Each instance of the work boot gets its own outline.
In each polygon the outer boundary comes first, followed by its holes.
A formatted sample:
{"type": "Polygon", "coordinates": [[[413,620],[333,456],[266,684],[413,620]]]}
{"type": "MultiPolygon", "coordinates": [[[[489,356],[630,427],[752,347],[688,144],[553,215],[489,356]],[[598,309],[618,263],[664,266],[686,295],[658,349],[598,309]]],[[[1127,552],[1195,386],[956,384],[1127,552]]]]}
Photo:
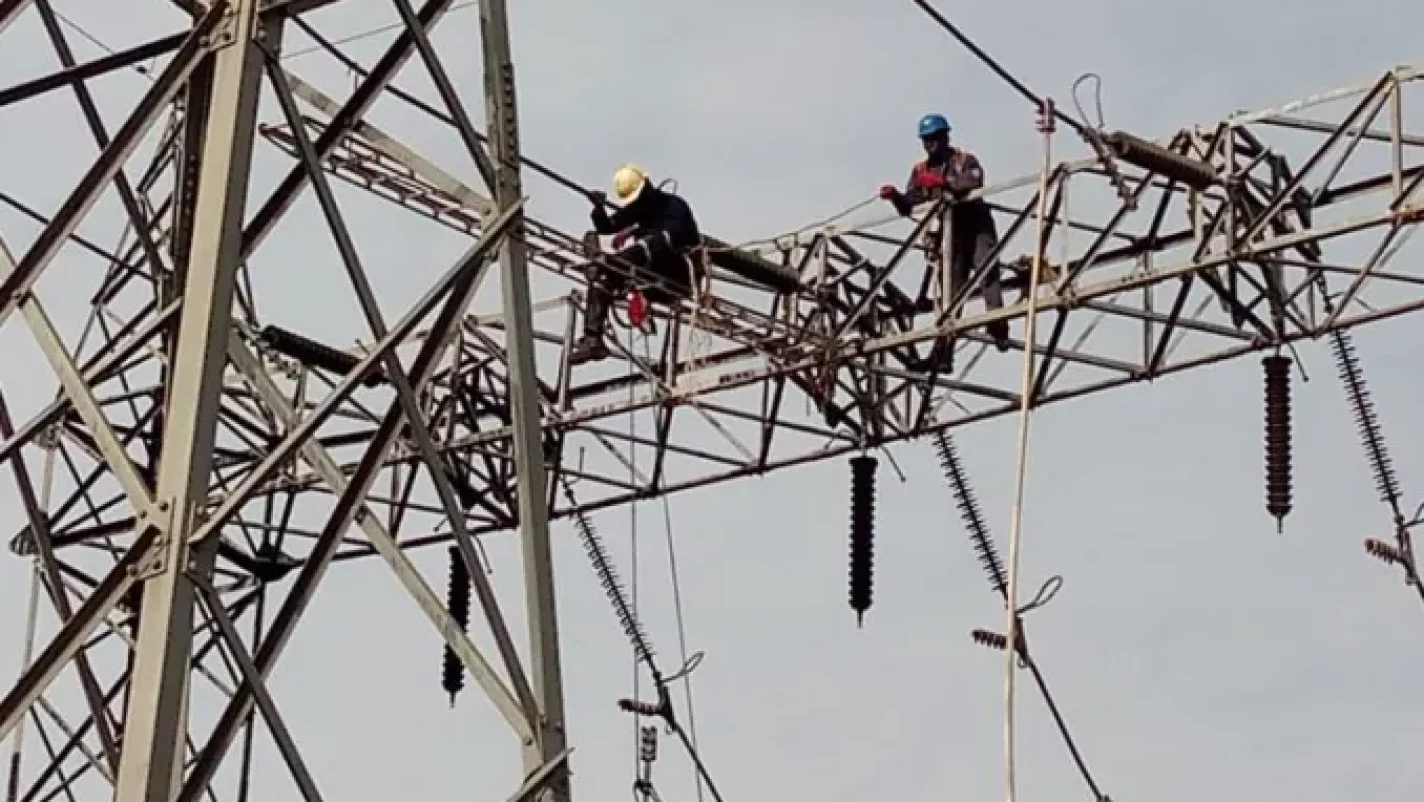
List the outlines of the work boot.
{"type": "Polygon", "coordinates": [[[567,355],[568,361],[571,366],[581,365],[587,362],[602,360],[609,355],[608,349],[601,336],[585,334],[570,349],[567,355]]]}
{"type": "Polygon", "coordinates": [[[1009,336],[1009,326],[1007,320],[996,320],[987,324],[986,328],[996,347],[999,352],[1006,352],[1010,349],[1009,336]]]}

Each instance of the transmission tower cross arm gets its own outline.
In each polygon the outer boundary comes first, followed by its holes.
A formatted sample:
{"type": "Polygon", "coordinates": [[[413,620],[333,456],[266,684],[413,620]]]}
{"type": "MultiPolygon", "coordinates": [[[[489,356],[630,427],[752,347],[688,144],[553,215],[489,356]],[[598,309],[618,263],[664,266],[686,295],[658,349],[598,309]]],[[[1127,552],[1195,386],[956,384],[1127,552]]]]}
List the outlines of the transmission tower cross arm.
{"type": "MultiPolygon", "coordinates": [[[[1366,83],[1178,132],[1161,143],[1120,131],[1103,137],[1115,153],[1117,173],[1109,176],[1095,157],[1059,163],[1048,179],[1042,287],[1034,403],[1041,405],[1209,366],[1245,354],[1416,311],[1424,305],[1416,260],[1408,259],[1408,231],[1420,222],[1420,186],[1424,179],[1424,135],[1392,111],[1424,84],[1420,71],[1403,67],[1366,83]]],[[[942,291],[943,266],[924,247],[925,207],[907,221],[890,212],[805,230],[739,250],[796,277],[796,286],[779,290],[714,280],[708,297],[661,315],[665,324],[649,344],[608,363],[571,369],[546,361],[540,373],[543,422],[565,454],[558,470],[578,479],[580,505],[593,510],[637,498],[752,475],[1002,415],[1018,407],[1020,388],[1013,352],[1029,347],[1021,333],[1038,217],[1037,175],[992,184],[980,193],[996,216],[1004,305],[989,309],[980,296],[988,272],[971,275],[968,286],[942,291]],[[657,410],[652,440],[617,431],[610,419],[635,409],[657,410]],[[998,319],[1017,327],[1006,356],[992,350],[983,327],[998,319]],[[949,342],[956,355],[952,371],[926,363],[932,344],[949,342]],[[652,467],[629,479],[632,449],[652,448],[639,464],[652,467]]],[[[475,526],[497,530],[516,518],[506,457],[511,429],[506,421],[509,380],[498,338],[509,320],[497,313],[468,320],[467,364],[441,381],[439,392],[450,393],[448,453],[474,458],[468,480],[484,499],[507,508],[475,526]]],[[[583,287],[572,237],[546,226],[530,228],[533,259],[556,281],[569,282],[569,294],[549,296],[533,335],[554,359],[567,343],[576,297],[583,287]]],[[[449,227],[462,202],[426,181],[422,195],[449,227]]]]}

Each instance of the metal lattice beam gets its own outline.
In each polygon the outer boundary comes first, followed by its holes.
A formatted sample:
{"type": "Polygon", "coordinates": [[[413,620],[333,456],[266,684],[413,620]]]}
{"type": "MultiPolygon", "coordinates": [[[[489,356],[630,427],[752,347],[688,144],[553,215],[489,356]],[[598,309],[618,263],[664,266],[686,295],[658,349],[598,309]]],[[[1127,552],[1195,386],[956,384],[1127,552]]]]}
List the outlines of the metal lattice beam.
{"type": "Polygon", "coordinates": [[[87,62],[70,52],[49,0],[0,5],[0,49],[21,19],[42,25],[61,69],[0,90],[0,116],[72,95],[99,154],[73,171],[78,181],[41,220],[37,235],[0,231],[0,333],[36,344],[60,392],[26,407],[13,400],[33,378],[0,371],[0,456],[24,506],[10,550],[33,561],[53,614],[25,674],[0,701],[0,740],[29,720],[47,752],[24,760],[14,782],[23,796],[57,799],[72,789],[117,789],[121,801],[247,797],[255,716],[263,717],[303,799],[319,799],[321,778],[307,768],[267,683],[329,570],[342,560],[379,556],[507,724],[524,763],[517,798],[570,795],[547,519],[572,512],[552,486],[569,478],[585,511],[770,471],[999,416],[1019,406],[1018,355],[993,353],[981,328],[999,318],[1022,330],[1027,259],[1042,244],[1049,256],[1037,342],[1012,341],[1041,355],[1034,403],[1046,404],[1186,371],[1424,308],[1424,274],[1408,239],[1423,219],[1424,131],[1409,128],[1399,109],[1424,86],[1424,72],[1400,68],[1360,86],[1178,132],[1151,150],[1132,137],[1107,134],[1115,170],[1092,160],[1061,163],[1048,183],[1049,240],[1037,242],[1037,175],[984,189],[1001,229],[1009,303],[989,311],[974,290],[951,298],[913,231],[942,207],[826,225],[739,247],[708,238],[714,278],[704,304],[659,310],[657,335],[608,362],[571,368],[563,361],[586,286],[580,235],[523,214],[513,70],[502,3],[479,4],[486,70],[486,132],[478,131],[428,32],[450,13],[452,0],[388,3],[401,28],[347,98],[330,97],[281,62],[282,44],[331,0],[147,3],[167,22],[188,14],[187,29],[160,28],[87,62]],[[305,337],[303,320],[269,315],[254,273],[270,266],[267,244],[292,226],[329,236],[370,344],[345,351],[305,337]],[[354,186],[397,206],[385,220],[464,240],[452,265],[403,311],[386,310],[366,273],[348,193],[354,186]],[[484,575],[477,534],[523,527],[530,656],[527,668],[484,575]],[[402,144],[386,120],[368,120],[405,70],[424,70],[444,106],[414,116],[458,141],[453,165],[402,144]],[[408,549],[455,540],[495,647],[485,654],[413,565],[408,549]],[[108,129],[95,101],[101,81],[152,60],[146,84],[108,129]],[[54,287],[53,264],[107,252],[100,271],[66,273],[90,297],[78,324],[54,287]],[[265,159],[281,179],[242,220],[250,159],[265,159]],[[113,249],[96,246],[85,221],[106,214],[128,229],[113,249]],[[633,409],[654,410],[652,432],[631,433],[611,420],[633,409]],[[189,700],[201,693],[219,701],[215,721],[196,720],[189,700]],[[953,371],[926,363],[934,342],[953,343],[953,371]],[[291,214],[309,187],[321,218],[291,214]],[[229,763],[241,767],[231,788],[217,778],[229,763]],[[498,293],[487,284],[497,257],[503,274],[498,293]]]}

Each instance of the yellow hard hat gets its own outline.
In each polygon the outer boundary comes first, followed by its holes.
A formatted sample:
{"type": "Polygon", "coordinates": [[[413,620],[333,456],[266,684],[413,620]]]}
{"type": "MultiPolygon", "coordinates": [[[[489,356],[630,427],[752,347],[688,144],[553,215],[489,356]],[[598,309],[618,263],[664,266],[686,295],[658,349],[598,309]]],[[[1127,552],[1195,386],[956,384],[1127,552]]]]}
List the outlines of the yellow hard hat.
{"type": "Polygon", "coordinates": [[[626,204],[634,201],[638,198],[647,182],[647,174],[642,168],[631,164],[626,164],[617,170],[613,179],[613,188],[618,202],[626,204]]]}

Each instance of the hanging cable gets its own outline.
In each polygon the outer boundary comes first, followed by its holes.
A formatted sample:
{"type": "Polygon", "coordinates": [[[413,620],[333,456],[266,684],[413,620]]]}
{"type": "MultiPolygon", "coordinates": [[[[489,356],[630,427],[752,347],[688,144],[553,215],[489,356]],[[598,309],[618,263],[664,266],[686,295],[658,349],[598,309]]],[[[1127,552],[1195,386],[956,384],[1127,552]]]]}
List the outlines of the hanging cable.
{"type": "MultiPolygon", "coordinates": [[[[691,667],[695,667],[694,657],[700,662],[701,653],[690,654],[688,644],[680,578],[676,554],[675,539],[669,499],[664,494],[661,499],[665,538],[679,649],[679,657],[684,668],[679,673],[684,692],[684,700],[687,713],[689,738],[694,750],[698,743],[691,667]]],[[[636,376],[636,366],[630,365],[629,398],[630,463],[635,468],[636,460],[630,457],[636,448],[635,412],[631,410],[636,376]]],[[[634,353],[634,339],[641,341],[644,361],[652,363],[652,349],[649,336],[630,325],[628,350],[634,353]]],[[[694,779],[698,801],[704,800],[704,783],[700,774],[695,772],[694,779]]],[[[636,486],[636,471],[630,473],[630,486],[636,486]]],[[[635,605],[637,589],[635,563],[633,586],[635,605]]],[[[636,679],[634,698],[638,698],[636,679]]],[[[635,539],[634,558],[636,563],[637,555],[635,539]]]]}
{"type": "MultiPolygon", "coordinates": [[[[639,571],[640,559],[639,550],[638,507],[640,500],[635,496],[629,505],[630,571],[630,595],[633,614],[639,616],[639,571]]],[[[637,487],[637,467],[638,449],[636,425],[635,389],[637,385],[636,367],[630,364],[629,368],[627,401],[629,408],[627,416],[629,451],[629,487],[637,487]]],[[[642,724],[635,718],[632,723],[634,754],[634,767],[635,773],[644,765],[641,759],[642,749],[642,724]]],[[[641,687],[638,655],[635,650],[631,655],[632,689],[632,698],[641,698],[641,687]]],[[[634,333],[631,327],[628,332],[628,347],[632,349],[634,333]]],[[[651,780],[649,780],[649,793],[651,793],[651,780]]]]}
{"type": "MultiPolygon", "coordinates": [[[[950,435],[941,430],[934,433],[934,443],[945,478],[952,492],[975,551],[985,572],[991,588],[1007,604],[1008,597],[1006,572],[961,459],[950,435]]],[[[1099,802],[1109,802],[1109,798],[1101,791],[1047,683],[1044,673],[1031,653],[1022,617],[1050,603],[1064,584],[1062,577],[1055,575],[1046,580],[1032,600],[1018,607],[1018,664],[1029,671],[1064,743],[1093,799],[1099,802]]],[[[989,648],[1007,650],[1008,637],[1000,633],[977,629],[970,632],[973,641],[989,648]]]]}
{"type": "Polygon", "coordinates": [[[1101,130],[1105,128],[1105,117],[1103,109],[1103,82],[1101,76],[1094,72],[1085,72],[1075,79],[1070,90],[1071,96],[1076,110],[1085,127],[1094,127],[1101,130]],[[1095,116],[1090,120],[1079,98],[1078,92],[1082,84],[1090,80],[1094,82],[1094,94],[1095,116]]]}
{"type": "MultiPolygon", "coordinates": [[[[104,42],[92,34],[82,26],[50,7],[50,13],[63,24],[109,56],[116,55],[116,51],[104,42]]],[[[151,74],[151,66],[146,66],[139,64],[135,64],[128,67],[136,72],[147,77],[150,81],[154,80],[151,74]]]]}
{"type": "MultiPolygon", "coordinates": [[[[406,27],[404,22],[397,22],[359,31],[331,42],[332,46],[346,44],[358,41],[380,34],[406,27]]],[[[294,59],[324,50],[321,44],[288,52],[282,55],[282,60],[294,59]]],[[[446,14],[447,16],[476,5],[478,0],[467,0],[451,5],[446,14]]]]}
{"type": "Polygon", "coordinates": [[[633,610],[626,591],[606,547],[587,514],[580,508],[568,477],[561,475],[560,480],[572,516],[575,529],[636,657],[649,670],[657,695],[657,702],[646,702],[636,698],[620,700],[618,707],[633,714],[661,719],[670,731],[678,736],[702,781],[717,802],[724,802],[709,771],[698,750],[676,714],[668,688],[669,683],[685,678],[700,665],[702,654],[694,653],[672,676],[665,676],[658,667],[650,640],[633,610]]]}

